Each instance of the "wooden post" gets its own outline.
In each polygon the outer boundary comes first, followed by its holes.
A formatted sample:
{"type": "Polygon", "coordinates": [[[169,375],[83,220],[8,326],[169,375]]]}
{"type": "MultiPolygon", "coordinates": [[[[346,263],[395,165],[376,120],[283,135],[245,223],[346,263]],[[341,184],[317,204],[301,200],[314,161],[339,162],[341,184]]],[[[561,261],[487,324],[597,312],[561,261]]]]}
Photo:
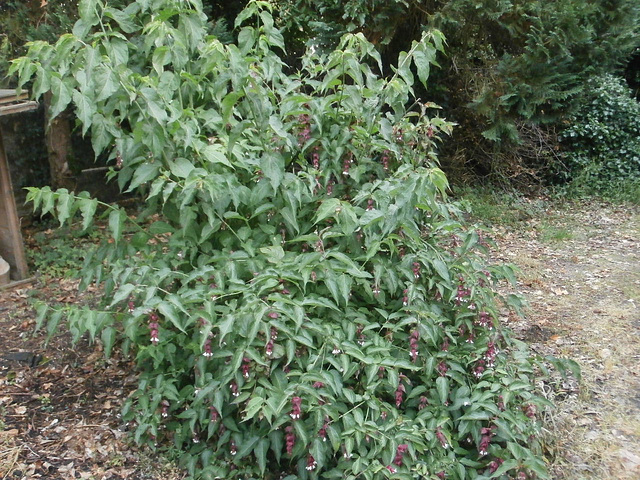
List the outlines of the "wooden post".
{"type": "Polygon", "coordinates": [[[12,185],[1,133],[0,131],[0,256],[4,258],[9,264],[11,268],[10,272],[12,280],[22,280],[27,278],[28,274],[27,266],[21,234],[19,218],[18,219],[12,185]]]}
{"type": "MultiPolygon", "coordinates": [[[[2,133],[0,130],[0,256],[10,265],[10,280],[21,281],[27,279],[28,272],[20,226],[20,221],[17,213],[14,195],[7,158],[5,152],[2,137],[2,133]]],[[[0,116],[32,110],[37,108],[37,102],[29,101],[27,92],[19,94],[14,90],[0,89],[0,116]]]]}

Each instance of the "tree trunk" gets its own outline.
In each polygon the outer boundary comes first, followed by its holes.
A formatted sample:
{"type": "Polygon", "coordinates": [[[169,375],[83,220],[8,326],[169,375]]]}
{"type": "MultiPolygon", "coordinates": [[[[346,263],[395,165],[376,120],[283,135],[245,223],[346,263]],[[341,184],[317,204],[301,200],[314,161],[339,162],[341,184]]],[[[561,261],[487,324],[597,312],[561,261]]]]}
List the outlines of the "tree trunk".
{"type": "Polygon", "coordinates": [[[75,180],[69,166],[68,161],[72,153],[71,136],[71,121],[68,115],[64,112],[51,121],[49,117],[52,93],[49,92],[44,95],[45,115],[45,133],[51,177],[52,187],[57,188],[66,188],[72,191],[75,187],[75,180]]]}

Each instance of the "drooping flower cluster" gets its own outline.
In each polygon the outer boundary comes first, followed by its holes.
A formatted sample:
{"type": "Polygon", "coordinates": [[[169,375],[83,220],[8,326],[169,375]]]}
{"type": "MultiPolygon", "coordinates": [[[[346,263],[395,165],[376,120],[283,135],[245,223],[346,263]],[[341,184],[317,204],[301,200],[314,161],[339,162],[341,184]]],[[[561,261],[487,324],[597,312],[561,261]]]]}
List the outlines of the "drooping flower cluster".
{"type": "Polygon", "coordinates": [[[298,120],[301,124],[301,129],[298,134],[298,142],[299,146],[304,145],[311,137],[311,132],[310,119],[309,115],[305,114],[298,115],[298,120]]]}
{"type": "Polygon", "coordinates": [[[325,417],[323,425],[319,431],[318,432],[318,436],[324,441],[326,441],[327,437],[327,430],[329,423],[329,418],[325,417]]]}
{"type": "Polygon", "coordinates": [[[396,407],[400,408],[401,404],[402,405],[404,393],[406,392],[406,390],[401,380],[398,385],[397,389],[395,392],[395,399],[396,407]]]}
{"type": "MultiPolygon", "coordinates": [[[[271,357],[273,355],[274,343],[275,341],[278,337],[278,331],[273,325],[270,329],[270,333],[269,338],[265,347],[265,353],[267,357],[271,357]]],[[[276,312],[271,312],[274,313],[276,312]]]]}
{"type": "Polygon", "coordinates": [[[301,414],[301,405],[302,401],[301,397],[297,396],[294,396],[291,401],[292,407],[292,409],[290,415],[293,420],[296,420],[300,418],[301,414]]]}
{"type": "Polygon", "coordinates": [[[487,350],[484,357],[487,367],[492,368],[495,366],[495,360],[499,352],[494,342],[490,341],[487,346],[487,350]]]}
{"type": "Polygon", "coordinates": [[[251,359],[247,357],[243,357],[241,368],[243,377],[247,380],[250,376],[251,363],[251,359]]]}
{"type": "Polygon", "coordinates": [[[345,158],[344,162],[343,163],[343,175],[346,176],[349,174],[350,167],[353,162],[353,153],[349,152],[345,158]]]}
{"type": "Polygon", "coordinates": [[[478,446],[478,452],[481,457],[487,455],[491,440],[492,436],[493,438],[495,426],[491,427],[486,427],[481,429],[481,438],[480,442],[478,446]]]}
{"type": "Polygon", "coordinates": [[[412,267],[413,274],[415,279],[419,279],[420,277],[421,270],[421,266],[419,262],[413,262],[412,267]]]}
{"type": "Polygon", "coordinates": [[[448,442],[440,427],[439,426],[436,430],[436,437],[440,443],[443,448],[448,448],[449,446],[448,442]]]}
{"type": "Polygon", "coordinates": [[[211,348],[211,337],[208,337],[205,341],[203,348],[203,356],[206,357],[212,357],[213,354],[211,348]]]}
{"type": "Polygon", "coordinates": [[[307,471],[312,471],[317,467],[317,463],[313,456],[311,455],[309,455],[307,461],[307,466],[305,467],[307,471]]]}
{"type": "Polygon", "coordinates": [[[410,344],[410,355],[412,362],[416,362],[418,355],[418,347],[420,335],[419,331],[416,329],[411,332],[409,344],[410,344]]]}
{"type": "Polygon", "coordinates": [[[150,341],[155,345],[157,345],[159,341],[159,322],[158,324],[159,318],[155,313],[151,313],[149,318],[150,320],[148,327],[150,331],[150,341]]]}
{"type": "Polygon", "coordinates": [[[500,458],[496,458],[490,462],[488,466],[489,467],[489,471],[491,474],[495,473],[498,469],[504,462],[504,460],[500,458]]]}
{"type": "Polygon", "coordinates": [[[216,422],[219,418],[219,413],[215,406],[211,406],[209,407],[210,413],[210,421],[212,422],[216,422]]]}
{"type": "Polygon", "coordinates": [[[231,382],[230,385],[231,392],[234,397],[238,397],[240,395],[238,385],[235,380],[231,382]]]}
{"type": "Polygon", "coordinates": [[[479,326],[487,328],[492,328],[492,323],[491,318],[489,313],[485,311],[482,311],[478,313],[478,317],[476,323],[479,326]]]}
{"type": "Polygon", "coordinates": [[[407,444],[399,444],[397,448],[395,457],[393,461],[394,465],[401,466],[403,461],[404,454],[408,451],[408,447],[409,448],[407,444]]]}
{"type": "Polygon", "coordinates": [[[384,150],[381,156],[381,161],[384,171],[388,171],[389,169],[389,153],[391,153],[387,150],[384,150]]]}
{"type": "Polygon", "coordinates": [[[161,402],[161,415],[163,418],[167,418],[169,414],[170,402],[166,399],[161,402]]]}
{"type": "Polygon", "coordinates": [[[471,294],[471,290],[464,285],[463,280],[464,279],[460,278],[460,282],[457,288],[457,291],[455,299],[456,301],[456,305],[459,306],[463,303],[467,301],[467,299],[471,294]]]}
{"type": "Polygon", "coordinates": [[[285,427],[285,443],[286,451],[288,455],[292,455],[293,450],[295,445],[296,439],[293,426],[289,425],[290,426],[285,427]]]}
{"type": "MultiPolygon", "coordinates": [[[[357,337],[358,335],[358,343],[361,347],[365,344],[366,338],[363,332],[364,326],[359,324],[356,333],[357,337]]],[[[374,292],[375,294],[375,289],[374,292]]]]}

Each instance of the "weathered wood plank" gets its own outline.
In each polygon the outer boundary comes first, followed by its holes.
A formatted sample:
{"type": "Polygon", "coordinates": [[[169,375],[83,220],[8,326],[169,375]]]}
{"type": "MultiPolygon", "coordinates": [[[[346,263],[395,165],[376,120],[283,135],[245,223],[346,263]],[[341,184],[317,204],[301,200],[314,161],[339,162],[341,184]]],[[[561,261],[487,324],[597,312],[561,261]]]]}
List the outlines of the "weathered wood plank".
{"type": "Polygon", "coordinates": [[[32,101],[25,102],[14,104],[4,105],[0,106],[0,116],[8,115],[10,114],[23,112],[35,110],[38,106],[38,102],[32,101]]]}
{"type": "Polygon", "coordinates": [[[3,104],[20,101],[28,99],[28,92],[24,91],[17,95],[16,90],[10,89],[0,89],[0,104],[3,104]]]}

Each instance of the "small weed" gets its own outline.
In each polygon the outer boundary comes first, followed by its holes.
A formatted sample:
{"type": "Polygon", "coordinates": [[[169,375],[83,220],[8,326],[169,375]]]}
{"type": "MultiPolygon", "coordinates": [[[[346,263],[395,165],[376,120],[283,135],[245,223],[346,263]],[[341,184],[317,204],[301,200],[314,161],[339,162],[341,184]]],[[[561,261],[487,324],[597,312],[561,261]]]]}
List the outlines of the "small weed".
{"type": "Polygon", "coordinates": [[[540,228],[540,237],[543,242],[558,242],[565,241],[573,239],[573,234],[568,228],[550,224],[544,222],[540,228]]]}
{"type": "Polygon", "coordinates": [[[72,278],[83,262],[86,255],[93,245],[96,238],[96,232],[84,233],[72,228],[66,228],[53,231],[49,230],[36,233],[33,237],[34,244],[28,251],[28,257],[35,270],[44,276],[58,278],[72,278]]]}

